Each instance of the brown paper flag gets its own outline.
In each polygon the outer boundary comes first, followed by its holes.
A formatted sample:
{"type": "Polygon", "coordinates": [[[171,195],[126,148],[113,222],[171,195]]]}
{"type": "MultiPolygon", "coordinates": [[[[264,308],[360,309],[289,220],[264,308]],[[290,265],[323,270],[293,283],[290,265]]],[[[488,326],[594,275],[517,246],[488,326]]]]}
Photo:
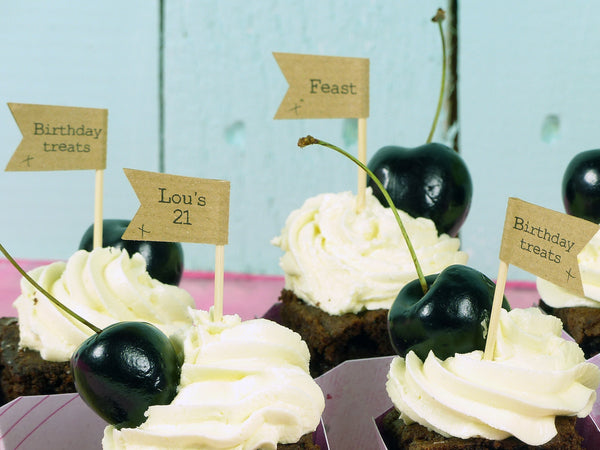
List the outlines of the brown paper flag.
{"type": "Polygon", "coordinates": [[[230,185],[228,181],[195,178],[129,169],[123,169],[138,197],[141,205],[122,237],[129,240],[137,240],[204,243],[219,245],[226,245],[228,240],[229,202],[230,185]]]}
{"type": "Polygon", "coordinates": [[[23,136],[21,141],[6,167],[5,171],[33,171],[105,169],[106,165],[107,125],[108,111],[104,109],[27,104],[9,103],[9,108],[23,136]]]}
{"type": "Polygon", "coordinates": [[[282,53],[272,53],[290,86],[274,118],[279,119],[330,118],[367,118],[369,114],[369,59],[359,58],[322,56],[282,53]]]}
{"type": "Polygon", "coordinates": [[[569,215],[551,210],[514,198],[509,198],[500,253],[500,259],[505,262],[516,266],[582,296],[584,295],[577,258],[578,254],[599,229],[597,224],[569,215]]]}

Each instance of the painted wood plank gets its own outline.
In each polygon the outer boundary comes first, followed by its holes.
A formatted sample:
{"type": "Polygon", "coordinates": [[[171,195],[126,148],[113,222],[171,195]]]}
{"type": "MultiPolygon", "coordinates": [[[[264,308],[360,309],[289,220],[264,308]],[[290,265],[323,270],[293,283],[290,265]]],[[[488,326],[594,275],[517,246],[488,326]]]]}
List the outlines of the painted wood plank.
{"type": "MultiPolygon", "coordinates": [[[[227,179],[231,181],[230,239],[225,258],[226,270],[259,273],[280,273],[278,262],[280,250],[268,244],[280,231],[288,214],[306,199],[319,193],[356,190],[356,167],[331,151],[317,148],[300,150],[295,146],[299,137],[311,134],[356,152],[356,121],[336,119],[322,120],[272,120],[287,89],[287,84],[272,55],[273,51],[370,58],[371,93],[370,116],[367,122],[368,155],[383,146],[392,144],[415,146],[425,142],[436,106],[441,69],[441,50],[437,27],[430,20],[441,3],[431,1],[417,2],[311,1],[297,2],[262,1],[251,3],[230,0],[217,2],[170,1],[166,3],[165,79],[166,107],[166,171],[184,175],[227,179]]],[[[214,250],[208,246],[186,246],[186,262],[191,267],[209,269],[214,263],[214,250]]]]}
{"type": "MultiPolygon", "coordinates": [[[[472,208],[462,233],[464,249],[470,253],[470,263],[492,277],[496,277],[501,235],[508,197],[515,196],[542,206],[564,212],[561,196],[561,182],[566,165],[574,155],[582,151],[599,147],[597,110],[600,103],[600,91],[597,87],[600,76],[600,32],[597,26],[598,10],[594,3],[579,0],[567,3],[554,0],[545,2],[481,2],[471,1],[461,2],[459,11],[460,61],[460,148],[473,176],[474,196],[472,208]]],[[[532,279],[530,275],[511,266],[509,278],[532,279]]]]}
{"type": "MultiPolygon", "coordinates": [[[[18,2],[4,2],[0,22],[3,37],[0,41],[0,54],[4,55],[0,74],[0,132],[3,148],[2,171],[22,137],[5,103],[12,102],[109,108],[107,168],[105,172],[104,203],[104,217],[130,218],[137,210],[137,200],[122,170],[123,166],[156,171],[158,164],[158,7],[156,2],[136,1],[72,2],[64,0],[41,2],[27,0],[18,2]]],[[[43,259],[64,259],[77,249],[81,236],[93,219],[94,172],[3,172],[0,176],[0,210],[0,240],[17,257],[43,259]]]]}

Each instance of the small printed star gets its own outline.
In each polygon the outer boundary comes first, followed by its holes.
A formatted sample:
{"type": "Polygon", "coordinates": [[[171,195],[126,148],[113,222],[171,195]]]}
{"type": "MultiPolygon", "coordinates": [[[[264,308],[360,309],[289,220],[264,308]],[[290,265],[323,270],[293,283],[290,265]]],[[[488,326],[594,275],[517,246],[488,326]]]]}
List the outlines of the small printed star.
{"type": "Polygon", "coordinates": [[[575,279],[576,278],[571,272],[571,268],[570,268],[566,271],[567,275],[567,283],[571,278],[575,279]]]}
{"type": "Polygon", "coordinates": [[[145,229],[144,228],[144,224],[142,224],[142,226],[137,228],[141,231],[141,237],[144,238],[144,233],[146,233],[150,234],[151,232],[145,229]]]}
{"type": "MultiPolygon", "coordinates": [[[[289,111],[294,111],[298,116],[298,111],[302,106],[296,103],[295,102],[295,106],[289,109],[289,111]]],[[[300,102],[303,102],[303,99],[300,99],[300,102]]]]}

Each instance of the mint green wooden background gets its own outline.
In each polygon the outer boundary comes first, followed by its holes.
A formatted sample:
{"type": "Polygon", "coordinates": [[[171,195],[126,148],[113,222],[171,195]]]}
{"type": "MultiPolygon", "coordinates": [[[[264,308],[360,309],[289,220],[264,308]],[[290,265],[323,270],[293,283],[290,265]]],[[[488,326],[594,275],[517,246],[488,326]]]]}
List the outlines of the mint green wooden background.
{"type": "MultiPolygon", "coordinates": [[[[416,146],[425,141],[436,102],[441,63],[439,37],[430,20],[438,6],[448,8],[443,1],[324,1],[164,0],[162,23],[160,5],[157,1],[4,1],[0,18],[0,132],[3,168],[20,140],[20,134],[5,103],[14,102],[109,108],[108,165],[105,175],[104,217],[129,218],[137,211],[138,202],[122,171],[124,167],[231,181],[230,239],[225,258],[226,271],[279,274],[279,250],[268,243],[279,231],[289,213],[312,194],[355,189],[356,169],[336,154],[318,148],[301,151],[295,146],[298,138],[309,133],[356,151],[356,123],[352,120],[272,120],[287,85],[272,55],[272,51],[370,58],[371,93],[367,135],[369,156],[385,144],[416,146]],[[159,75],[161,54],[164,68],[162,90],[159,75]]],[[[560,182],[565,165],[576,152],[598,147],[598,117],[600,66],[598,16],[594,2],[528,1],[483,2],[470,0],[458,2],[460,148],[473,176],[475,194],[472,209],[462,232],[463,248],[471,254],[471,264],[494,278],[507,197],[513,196],[561,211],[560,182]]],[[[19,258],[65,259],[73,252],[93,215],[94,172],[0,173],[0,241],[19,258]]],[[[212,271],[215,251],[209,245],[185,244],[186,268],[212,271]]],[[[442,142],[449,138],[441,125],[435,139],[442,142]]],[[[511,268],[511,278],[530,278],[527,274],[511,268]]]]}

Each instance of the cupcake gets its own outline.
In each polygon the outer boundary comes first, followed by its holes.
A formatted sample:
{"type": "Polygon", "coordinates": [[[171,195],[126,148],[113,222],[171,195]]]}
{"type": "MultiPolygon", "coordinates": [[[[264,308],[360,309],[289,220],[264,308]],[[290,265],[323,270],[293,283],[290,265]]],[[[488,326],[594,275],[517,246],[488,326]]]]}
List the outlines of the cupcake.
{"type": "MultiPolygon", "coordinates": [[[[389,355],[393,354],[387,331],[387,312],[398,293],[405,284],[417,277],[413,262],[392,211],[382,206],[368,187],[364,208],[357,213],[355,196],[350,191],[334,194],[321,194],[308,199],[301,207],[290,214],[282,231],[272,242],[284,252],[279,263],[285,274],[285,285],[280,296],[280,323],[298,332],[307,343],[311,352],[311,374],[317,376],[348,359],[389,355]]],[[[467,263],[467,254],[459,250],[460,241],[445,234],[439,235],[432,220],[413,217],[398,211],[412,242],[425,275],[437,273],[449,265],[467,263]]]]}
{"type": "Polygon", "coordinates": [[[159,449],[184,448],[231,449],[320,448],[313,443],[312,434],[319,424],[324,407],[324,395],[309,373],[309,350],[298,334],[274,322],[264,319],[257,319],[242,322],[237,314],[225,316],[219,321],[213,321],[212,312],[196,310],[194,314],[194,324],[183,337],[182,345],[184,357],[178,393],[169,405],[151,405],[146,414],[147,420],[138,427],[117,429],[113,426],[106,427],[102,444],[104,449],[159,449]]]}
{"type": "MultiPolygon", "coordinates": [[[[174,286],[164,284],[150,277],[146,271],[146,262],[139,253],[130,257],[126,251],[112,248],[101,248],[89,252],[81,250],[72,255],[66,263],[61,261],[33,269],[29,273],[43,288],[81,316],[102,328],[119,321],[136,320],[149,322],[155,325],[168,335],[177,333],[191,325],[192,321],[190,310],[195,304],[191,296],[184,290],[174,286]]],[[[69,362],[72,352],[94,332],[60,310],[24,278],[21,283],[21,294],[14,303],[19,318],[3,318],[0,322],[0,365],[1,375],[0,384],[4,403],[23,395],[51,394],[75,391],[69,362]]]]}
{"type": "Polygon", "coordinates": [[[575,428],[576,417],[586,417],[592,410],[600,380],[600,371],[597,366],[586,361],[583,352],[575,342],[563,338],[561,323],[557,318],[543,314],[538,308],[502,310],[493,361],[483,360],[483,352],[475,351],[440,360],[431,352],[423,362],[411,351],[404,358],[395,356],[390,366],[386,388],[395,408],[384,417],[381,431],[388,448],[481,449],[523,448],[567,449],[581,448],[582,438],[575,428]]]}
{"type": "Polygon", "coordinates": [[[580,296],[554,284],[538,277],[536,281],[537,290],[540,297],[540,306],[544,311],[561,319],[565,330],[582,348],[585,355],[589,358],[600,352],[600,231],[590,241],[578,255],[578,260],[583,288],[584,296],[580,296]]]}

